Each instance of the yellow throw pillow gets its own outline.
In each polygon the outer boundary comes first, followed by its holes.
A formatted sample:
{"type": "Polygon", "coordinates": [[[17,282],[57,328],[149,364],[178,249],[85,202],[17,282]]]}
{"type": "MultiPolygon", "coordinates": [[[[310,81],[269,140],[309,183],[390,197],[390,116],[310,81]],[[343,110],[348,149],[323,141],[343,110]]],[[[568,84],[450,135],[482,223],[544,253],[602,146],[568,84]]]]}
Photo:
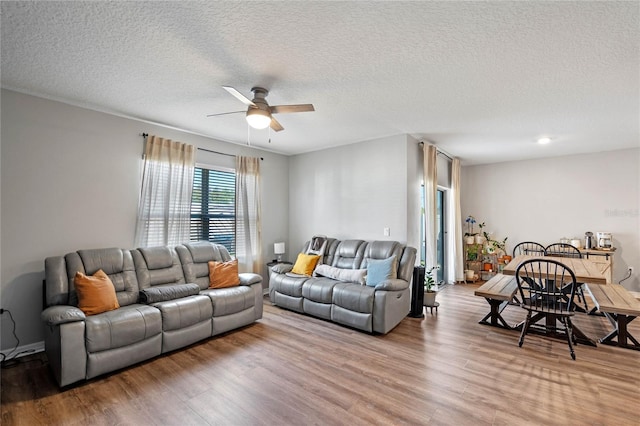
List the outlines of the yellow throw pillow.
{"type": "Polygon", "coordinates": [[[106,273],[99,269],[93,276],[88,276],[81,272],[77,271],[74,280],[75,289],[78,296],[78,308],[82,310],[86,315],[93,315],[117,309],[120,307],[118,302],[114,285],[106,273]]]}
{"type": "Polygon", "coordinates": [[[237,286],[240,284],[238,269],[238,260],[235,259],[230,261],[224,262],[209,261],[208,264],[209,268],[210,288],[223,288],[237,286]]]}
{"type": "Polygon", "coordinates": [[[313,272],[318,261],[321,256],[315,255],[311,255],[300,253],[298,256],[296,261],[291,272],[297,274],[310,276],[313,272]]]}

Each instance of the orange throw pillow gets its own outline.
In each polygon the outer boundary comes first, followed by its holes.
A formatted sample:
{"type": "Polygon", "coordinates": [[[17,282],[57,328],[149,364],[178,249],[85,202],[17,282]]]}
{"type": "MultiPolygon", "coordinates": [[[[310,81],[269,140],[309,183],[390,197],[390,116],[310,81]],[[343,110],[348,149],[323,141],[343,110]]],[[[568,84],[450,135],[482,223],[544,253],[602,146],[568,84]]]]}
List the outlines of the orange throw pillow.
{"type": "Polygon", "coordinates": [[[209,261],[208,264],[209,268],[210,288],[223,288],[237,286],[240,284],[238,269],[238,260],[235,259],[230,261],[224,262],[209,261]]]}
{"type": "Polygon", "coordinates": [[[98,270],[93,276],[88,276],[80,272],[76,272],[74,279],[74,283],[78,298],[78,307],[87,315],[93,315],[117,309],[120,307],[118,302],[114,285],[108,276],[102,270],[98,270]]]}

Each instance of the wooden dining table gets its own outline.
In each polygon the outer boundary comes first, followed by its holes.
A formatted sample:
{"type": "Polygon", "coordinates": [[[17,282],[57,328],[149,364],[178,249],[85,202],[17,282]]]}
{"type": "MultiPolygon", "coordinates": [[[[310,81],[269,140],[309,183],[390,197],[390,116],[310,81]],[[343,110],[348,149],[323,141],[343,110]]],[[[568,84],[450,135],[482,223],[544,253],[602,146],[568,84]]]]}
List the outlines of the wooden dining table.
{"type": "MultiPolygon", "coordinates": [[[[503,274],[515,276],[518,266],[525,261],[532,259],[553,260],[563,264],[573,271],[576,278],[576,282],[600,285],[607,285],[607,279],[595,263],[588,259],[582,258],[574,258],[547,256],[519,255],[513,258],[503,269],[503,274]]],[[[578,342],[592,346],[596,346],[596,341],[585,334],[574,323],[572,328],[573,334],[578,342]]],[[[520,329],[524,323],[520,323],[513,328],[520,329]]]]}
{"type": "Polygon", "coordinates": [[[607,284],[606,278],[599,268],[597,264],[586,258],[573,258],[548,256],[520,255],[514,257],[504,268],[502,274],[515,276],[517,268],[524,261],[532,259],[547,259],[557,261],[565,265],[575,273],[577,283],[602,284],[607,284]]]}

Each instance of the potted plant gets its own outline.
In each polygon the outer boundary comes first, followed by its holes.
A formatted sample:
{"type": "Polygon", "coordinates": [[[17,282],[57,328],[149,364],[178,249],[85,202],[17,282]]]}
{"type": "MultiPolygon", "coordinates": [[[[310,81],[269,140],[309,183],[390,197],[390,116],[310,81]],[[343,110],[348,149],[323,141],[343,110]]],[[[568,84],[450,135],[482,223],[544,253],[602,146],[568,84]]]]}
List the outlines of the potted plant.
{"type": "Polygon", "coordinates": [[[434,278],[432,274],[440,268],[437,265],[430,268],[425,271],[424,286],[424,306],[435,306],[436,291],[432,288],[436,283],[434,278]]]}
{"type": "Polygon", "coordinates": [[[478,258],[479,250],[479,246],[475,245],[473,245],[468,248],[467,252],[467,256],[469,261],[476,261],[478,258]]]}
{"type": "Polygon", "coordinates": [[[508,237],[505,237],[503,240],[499,241],[491,238],[487,232],[484,232],[484,236],[486,239],[486,247],[488,252],[492,253],[496,252],[506,254],[506,242],[508,237]]]}
{"type": "Polygon", "coordinates": [[[486,234],[487,233],[483,231],[483,229],[485,226],[485,222],[481,222],[483,223],[478,224],[478,226],[480,229],[480,233],[479,233],[474,236],[475,238],[475,244],[482,244],[485,242],[486,238],[486,236],[482,236],[486,234]]]}
{"type": "Polygon", "coordinates": [[[473,229],[476,222],[475,218],[473,216],[469,215],[465,220],[467,227],[467,231],[464,235],[465,239],[465,243],[470,245],[475,243],[475,236],[476,234],[473,229]]]}

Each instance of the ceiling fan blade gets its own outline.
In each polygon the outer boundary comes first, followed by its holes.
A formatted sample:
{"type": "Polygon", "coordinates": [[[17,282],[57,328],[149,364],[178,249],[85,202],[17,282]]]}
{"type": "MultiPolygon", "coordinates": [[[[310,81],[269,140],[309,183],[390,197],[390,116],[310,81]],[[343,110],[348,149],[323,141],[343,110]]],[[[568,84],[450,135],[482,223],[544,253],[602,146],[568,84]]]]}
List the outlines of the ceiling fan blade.
{"type": "Polygon", "coordinates": [[[272,116],[270,125],[271,129],[272,129],[277,132],[284,130],[284,129],[280,123],[274,118],[272,116]]]}
{"type": "Polygon", "coordinates": [[[226,91],[235,97],[243,103],[248,106],[256,106],[252,101],[247,98],[242,94],[234,88],[229,86],[222,86],[226,91]]]}
{"type": "Polygon", "coordinates": [[[304,112],[308,112],[315,111],[313,104],[299,104],[297,105],[278,105],[270,107],[271,113],[287,113],[304,112]]]}
{"type": "Polygon", "coordinates": [[[213,114],[205,115],[208,117],[218,116],[231,114],[242,113],[246,113],[246,111],[244,110],[240,111],[229,112],[213,114]]]}

